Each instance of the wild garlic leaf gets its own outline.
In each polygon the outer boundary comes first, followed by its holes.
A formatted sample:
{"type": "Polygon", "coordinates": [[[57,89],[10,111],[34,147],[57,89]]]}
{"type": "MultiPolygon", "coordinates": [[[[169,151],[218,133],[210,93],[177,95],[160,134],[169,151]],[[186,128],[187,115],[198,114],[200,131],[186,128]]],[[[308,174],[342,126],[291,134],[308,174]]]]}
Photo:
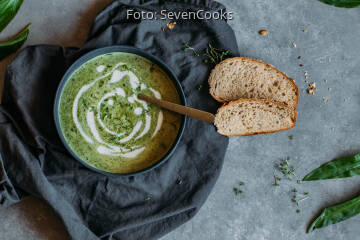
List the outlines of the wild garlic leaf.
{"type": "Polygon", "coordinates": [[[13,18],[14,18],[23,2],[23,0],[0,0],[0,32],[10,23],[13,18]]]}
{"type": "Polygon", "coordinates": [[[345,8],[354,8],[360,6],[360,0],[318,0],[324,3],[338,7],[345,8]]]}
{"type": "Polygon", "coordinates": [[[303,181],[309,181],[329,179],[342,178],[350,177],[355,176],[360,176],[360,154],[356,154],[358,155],[347,157],[339,158],[332,161],[324,164],[322,165],[318,168],[314,170],[304,177],[303,181]]]}
{"type": "Polygon", "coordinates": [[[0,60],[4,59],[6,57],[11,54],[15,52],[24,44],[28,37],[30,25],[32,24],[28,24],[22,31],[13,38],[9,40],[4,42],[0,42],[0,60]]]}
{"type": "Polygon", "coordinates": [[[309,227],[307,231],[308,232],[310,232],[316,229],[328,226],[348,219],[360,213],[360,196],[358,196],[358,197],[340,204],[329,207],[324,209],[320,215],[320,216],[315,219],[309,227]]]}

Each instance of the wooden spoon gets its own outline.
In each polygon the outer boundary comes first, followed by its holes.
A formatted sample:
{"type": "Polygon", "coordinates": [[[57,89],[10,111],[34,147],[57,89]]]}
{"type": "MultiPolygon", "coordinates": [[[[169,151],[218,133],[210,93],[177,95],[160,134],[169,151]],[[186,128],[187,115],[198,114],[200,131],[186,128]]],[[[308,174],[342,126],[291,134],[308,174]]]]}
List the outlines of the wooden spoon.
{"type": "Polygon", "coordinates": [[[214,123],[215,115],[208,112],[203,111],[196,109],[173,103],[144,95],[139,93],[138,98],[138,99],[143,100],[147,102],[152,103],[158,106],[171,111],[184,115],[203,121],[210,123],[214,123]]]}

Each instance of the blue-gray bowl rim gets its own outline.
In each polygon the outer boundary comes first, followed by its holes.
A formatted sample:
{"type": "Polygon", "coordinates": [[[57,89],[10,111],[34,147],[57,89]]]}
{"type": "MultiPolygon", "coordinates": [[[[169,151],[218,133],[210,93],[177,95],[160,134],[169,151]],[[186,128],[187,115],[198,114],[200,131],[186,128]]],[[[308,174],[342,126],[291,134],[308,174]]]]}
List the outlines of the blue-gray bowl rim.
{"type": "Polygon", "coordinates": [[[76,155],[74,151],[69,146],[62,132],[59,119],[59,112],[60,98],[67,81],[76,70],[85,63],[96,57],[104,54],[117,52],[130,53],[143,57],[156,64],[169,76],[175,85],[181,101],[181,104],[186,105],[186,98],[181,84],[175,74],[163,61],[141,49],[132,46],[120,45],[114,45],[95,49],[85,54],[75,61],[67,70],[61,80],[57,89],[54,105],[54,118],[57,131],[60,138],[67,151],[79,162],[92,171],[113,177],[120,176],[134,176],[146,173],[158,167],[170,159],[177,147],[183,134],[186,124],[187,118],[182,115],[182,122],[176,138],[171,148],[167,153],[167,154],[154,164],[144,169],[129,173],[114,173],[101,170],[94,167],[89,164],[76,155]]]}

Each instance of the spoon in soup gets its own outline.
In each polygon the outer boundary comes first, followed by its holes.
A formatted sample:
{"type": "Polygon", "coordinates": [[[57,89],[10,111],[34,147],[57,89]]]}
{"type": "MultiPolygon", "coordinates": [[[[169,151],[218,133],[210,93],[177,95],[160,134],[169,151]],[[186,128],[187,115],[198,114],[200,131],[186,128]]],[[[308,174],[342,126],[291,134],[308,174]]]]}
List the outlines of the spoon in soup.
{"type": "Polygon", "coordinates": [[[214,123],[215,115],[211,113],[193,108],[184,106],[179,104],[177,104],[163,100],[151,97],[142,94],[138,94],[138,99],[151,103],[168,110],[184,115],[203,121],[210,123],[214,123]]]}

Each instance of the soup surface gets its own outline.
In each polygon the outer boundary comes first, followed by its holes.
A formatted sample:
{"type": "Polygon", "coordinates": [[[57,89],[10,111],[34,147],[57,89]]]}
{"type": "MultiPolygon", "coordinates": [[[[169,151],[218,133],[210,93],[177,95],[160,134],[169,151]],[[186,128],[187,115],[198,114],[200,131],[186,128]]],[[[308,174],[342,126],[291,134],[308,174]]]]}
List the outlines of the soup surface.
{"type": "Polygon", "coordinates": [[[60,97],[59,112],[60,126],[66,141],[75,154],[90,165],[98,169],[114,173],[129,173],[144,169],[159,161],[171,148],[178,134],[181,123],[180,116],[138,99],[136,95],[140,93],[180,104],[180,98],[173,82],[162,69],[150,61],[138,55],[118,52],[101,55],[86,62],[73,73],[65,85],[60,97]]]}

